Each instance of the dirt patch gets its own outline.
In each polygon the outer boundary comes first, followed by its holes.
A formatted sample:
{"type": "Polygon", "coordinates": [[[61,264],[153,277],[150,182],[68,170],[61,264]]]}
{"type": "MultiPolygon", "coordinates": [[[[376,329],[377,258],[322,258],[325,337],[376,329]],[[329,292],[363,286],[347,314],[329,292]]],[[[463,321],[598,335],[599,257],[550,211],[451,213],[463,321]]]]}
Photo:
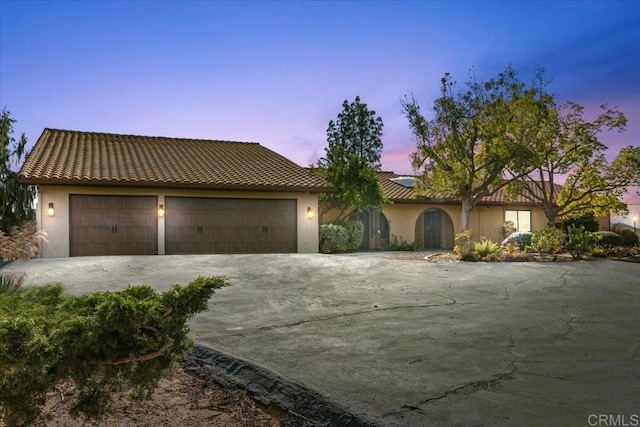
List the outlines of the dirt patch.
{"type": "MultiPolygon", "coordinates": [[[[102,420],[97,426],[175,426],[184,425],[189,426],[258,427],[278,427],[283,426],[284,413],[277,407],[266,407],[253,399],[243,390],[223,388],[211,380],[206,380],[187,373],[180,368],[175,374],[162,380],[151,401],[131,402],[124,393],[117,397],[114,411],[102,420]]],[[[89,424],[84,418],[72,418],[68,413],[74,391],[70,385],[65,385],[47,396],[46,413],[52,416],[52,420],[47,422],[47,426],[85,426],[89,424]]]]}

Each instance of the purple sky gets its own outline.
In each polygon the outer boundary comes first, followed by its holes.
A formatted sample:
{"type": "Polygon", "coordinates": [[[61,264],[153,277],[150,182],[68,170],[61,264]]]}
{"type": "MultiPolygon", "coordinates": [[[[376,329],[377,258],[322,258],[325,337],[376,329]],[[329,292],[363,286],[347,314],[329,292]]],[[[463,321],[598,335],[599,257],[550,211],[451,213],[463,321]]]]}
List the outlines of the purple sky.
{"type": "MultiPolygon", "coordinates": [[[[463,83],[471,66],[482,79],[491,77],[511,63],[523,80],[528,80],[538,66],[546,69],[558,101],[571,100],[587,106],[587,116],[593,119],[602,103],[620,107],[629,120],[626,133],[602,135],[613,159],[621,146],[640,144],[640,4],[632,1],[506,2],[207,2],[45,1],[23,2],[0,0],[0,107],[6,107],[18,121],[15,131],[24,133],[33,144],[45,127],[107,132],[259,142],[306,167],[325,153],[327,123],[339,114],[343,100],[352,101],[357,95],[384,119],[382,168],[400,173],[412,173],[408,156],[416,147],[400,108],[400,98],[412,90],[427,115],[438,92],[440,79],[446,71],[463,83]]],[[[639,197],[633,197],[630,211],[640,213],[639,197]]]]}

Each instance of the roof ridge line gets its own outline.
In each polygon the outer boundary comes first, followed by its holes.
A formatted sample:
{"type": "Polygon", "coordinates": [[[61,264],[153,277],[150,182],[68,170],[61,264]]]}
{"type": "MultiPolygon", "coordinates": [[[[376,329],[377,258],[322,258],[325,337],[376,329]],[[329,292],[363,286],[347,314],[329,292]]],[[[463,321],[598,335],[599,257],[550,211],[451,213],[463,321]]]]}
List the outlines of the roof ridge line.
{"type": "Polygon", "coordinates": [[[120,133],[93,131],[87,131],[68,129],[45,127],[44,130],[52,132],[63,132],[76,134],[113,136],[141,138],[154,139],[169,140],[192,141],[207,142],[222,143],[245,144],[263,145],[261,143],[253,141],[244,141],[222,140],[198,138],[175,137],[169,136],[147,135],[120,133]]]}

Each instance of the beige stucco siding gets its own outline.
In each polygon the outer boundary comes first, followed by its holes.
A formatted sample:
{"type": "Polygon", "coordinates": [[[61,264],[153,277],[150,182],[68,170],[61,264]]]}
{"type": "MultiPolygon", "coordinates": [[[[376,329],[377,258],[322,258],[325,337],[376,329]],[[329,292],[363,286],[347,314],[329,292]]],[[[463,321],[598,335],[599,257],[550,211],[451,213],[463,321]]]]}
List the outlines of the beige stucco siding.
{"type": "MultiPolygon", "coordinates": [[[[36,208],[37,224],[39,229],[45,231],[48,236],[49,243],[44,243],[41,252],[41,257],[69,257],[69,194],[98,195],[146,196],[154,196],[158,198],[158,204],[165,204],[165,197],[171,196],[188,197],[280,199],[295,199],[297,203],[297,248],[299,253],[318,253],[318,211],[317,194],[289,192],[224,191],[193,190],[181,189],[145,188],[74,186],[50,186],[40,185],[38,189],[38,202],[36,208]],[[55,215],[51,218],[47,213],[49,203],[54,203],[55,215]],[[306,215],[309,206],[316,215],[310,219],[306,215]]],[[[158,222],[158,254],[165,254],[165,230],[164,217],[159,217],[158,222]]]]}
{"type": "MultiPolygon", "coordinates": [[[[391,241],[395,238],[400,242],[414,243],[416,239],[416,223],[420,215],[427,209],[439,209],[445,212],[453,222],[454,234],[460,233],[461,208],[460,204],[408,203],[384,204],[382,211],[389,224],[389,232],[391,241]]],[[[503,232],[503,226],[505,219],[505,210],[519,210],[531,212],[531,223],[532,231],[539,230],[546,226],[547,220],[542,210],[536,207],[515,205],[511,206],[479,205],[474,207],[470,215],[469,226],[472,230],[474,239],[486,237],[495,242],[500,242],[504,239],[503,232]]],[[[335,219],[338,213],[335,209],[323,215],[322,222],[328,223],[335,219]]]]}

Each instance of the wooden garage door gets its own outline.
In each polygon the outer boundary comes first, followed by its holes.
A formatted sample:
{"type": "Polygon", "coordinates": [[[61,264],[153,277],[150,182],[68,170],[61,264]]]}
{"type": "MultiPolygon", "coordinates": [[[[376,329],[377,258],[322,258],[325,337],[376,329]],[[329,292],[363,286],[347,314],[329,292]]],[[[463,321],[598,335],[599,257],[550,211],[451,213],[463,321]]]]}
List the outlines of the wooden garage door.
{"type": "Polygon", "coordinates": [[[157,197],[137,196],[107,196],[85,195],[70,195],[70,256],[110,255],[145,255],[158,253],[158,229],[156,213],[157,203],[157,197]]]}
{"type": "Polygon", "coordinates": [[[284,253],[297,251],[297,241],[296,200],[229,199],[193,198],[168,197],[164,200],[166,205],[165,224],[165,249],[167,254],[247,253],[284,253]]]}

